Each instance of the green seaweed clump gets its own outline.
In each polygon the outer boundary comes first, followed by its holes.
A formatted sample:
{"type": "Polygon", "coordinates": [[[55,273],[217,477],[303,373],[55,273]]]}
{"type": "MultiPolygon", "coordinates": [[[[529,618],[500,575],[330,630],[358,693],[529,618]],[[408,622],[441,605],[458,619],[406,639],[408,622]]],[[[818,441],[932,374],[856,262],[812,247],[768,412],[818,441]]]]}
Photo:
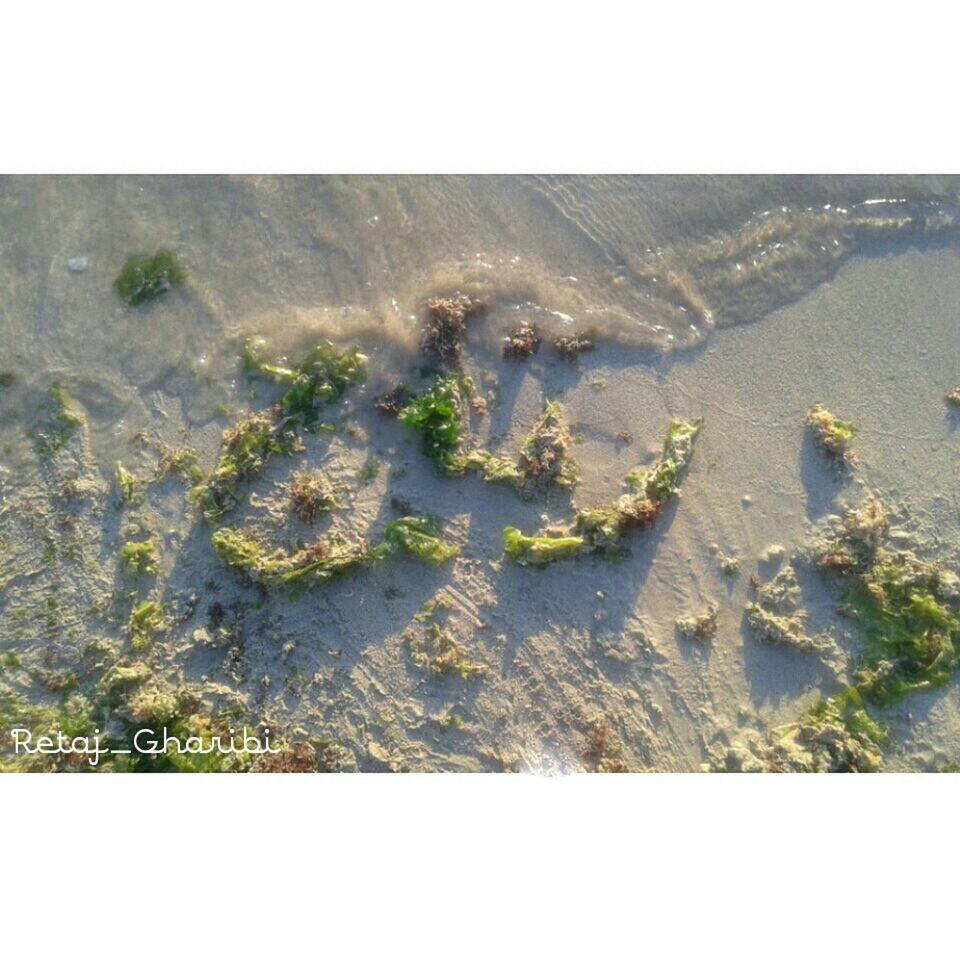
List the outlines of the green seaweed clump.
{"type": "Polygon", "coordinates": [[[217,466],[206,481],[191,489],[190,498],[199,505],[206,520],[214,522],[239,502],[239,484],[258,473],[272,454],[290,454],[302,448],[302,443],[291,428],[290,420],[278,406],[265,411],[251,414],[224,431],[220,456],[217,466]]]}
{"type": "Polygon", "coordinates": [[[690,423],[673,419],[661,453],[651,468],[633,471],[626,479],[633,491],[620,497],[615,503],[596,507],[578,509],[571,528],[528,538],[510,526],[504,530],[505,551],[514,562],[541,565],[581,554],[604,553],[611,557],[622,555],[624,549],[622,540],[630,530],[648,527],[655,521],[666,502],[678,495],[680,482],[692,456],[695,440],[702,426],[701,420],[690,423]]]}
{"type": "Polygon", "coordinates": [[[440,565],[458,554],[459,548],[455,545],[445,543],[440,536],[439,525],[431,518],[407,516],[389,523],[385,531],[385,542],[393,547],[406,551],[434,565],[440,565]]]}
{"type": "Polygon", "coordinates": [[[849,595],[846,609],[855,616],[864,640],[863,658],[855,676],[857,686],[868,699],[884,705],[895,702],[911,691],[934,688],[947,683],[960,664],[960,622],[955,599],[947,602],[940,591],[941,578],[938,569],[893,556],[884,559],[857,575],[857,581],[849,595]]]}
{"type": "Polygon", "coordinates": [[[75,405],[68,388],[55,381],[48,390],[44,422],[35,433],[35,446],[39,454],[51,454],[63,448],[70,440],[78,428],[87,423],[83,412],[75,405]]]}
{"type": "Polygon", "coordinates": [[[291,553],[280,549],[269,554],[251,533],[222,527],[213,534],[212,543],[215,551],[225,564],[245,574],[250,580],[269,586],[304,584],[330,581],[378,560],[389,551],[383,547],[371,550],[362,540],[351,541],[336,533],[321,537],[308,546],[291,553]]]}
{"type": "Polygon", "coordinates": [[[839,538],[826,544],[818,559],[819,568],[838,577],[844,592],[843,612],[853,619],[859,630],[863,644],[860,663],[854,677],[856,686],[866,699],[882,705],[894,703],[911,691],[936,688],[946,683],[960,665],[960,583],[955,573],[919,559],[910,551],[885,546],[889,525],[886,512],[879,500],[869,496],[858,509],[847,512],[839,538]]]}
{"type": "Polygon", "coordinates": [[[157,556],[154,542],[149,539],[141,542],[131,541],[124,543],[121,549],[121,564],[125,573],[131,576],[136,576],[144,574],[151,574],[157,572],[157,556]]]}
{"type": "Polygon", "coordinates": [[[129,471],[124,468],[121,462],[117,460],[115,471],[116,503],[121,506],[142,503],[143,496],[140,490],[140,481],[129,471]]]}
{"type": "Polygon", "coordinates": [[[834,696],[820,701],[797,723],[778,729],[777,736],[764,759],[764,769],[778,772],[879,772],[882,768],[882,748],[887,739],[886,730],[870,717],[864,708],[860,694],[852,687],[834,696]]]}
{"type": "Polygon", "coordinates": [[[161,606],[157,601],[145,600],[138,604],[132,611],[127,626],[127,631],[131,640],[131,649],[137,652],[147,649],[156,634],[166,628],[166,620],[161,606]]]}
{"type": "Polygon", "coordinates": [[[839,419],[821,404],[815,404],[808,413],[806,421],[817,440],[829,457],[841,464],[848,464],[853,461],[852,442],[856,432],[856,427],[852,422],[839,419]]]}
{"type": "Polygon", "coordinates": [[[157,450],[159,458],[156,470],[156,478],[161,479],[173,473],[195,486],[203,482],[203,473],[199,465],[199,460],[197,452],[190,448],[169,448],[163,444],[159,444],[157,450]]]}
{"type": "Polygon", "coordinates": [[[264,552],[259,542],[254,536],[246,531],[227,527],[223,527],[213,532],[211,539],[211,544],[219,559],[227,566],[240,571],[255,571],[264,558],[264,552]]]}
{"type": "Polygon", "coordinates": [[[341,401],[348,387],[362,381],[365,377],[367,357],[354,348],[340,352],[330,341],[324,341],[311,348],[300,363],[290,367],[277,363],[268,363],[261,358],[252,339],[244,341],[243,354],[244,368],[248,374],[287,385],[287,390],[280,402],[285,415],[301,417],[308,430],[316,425],[319,411],[324,405],[341,401]]]}
{"type": "Polygon", "coordinates": [[[505,553],[511,560],[520,565],[528,565],[543,566],[555,561],[572,558],[580,555],[584,547],[584,537],[569,535],[553,535],[525,536],[517,528],[507,526],[503,531],[505,553]]]}
{"type": "Polygon", "coordinates": [[[414,398],[398,412],[398,420],[421,434],[424,452],[431,458],[440,472],[449,474],[462,472],[464,465],[463,460],[457,454],[460,445],[461,413],[463,405],[462,379],[456,374],[437,374],[432,386],[422,394],[414,398]]]}
{"type": "Polygon", "coordinates": [[[132,256],[126,262],[114,283],[114,288],[121,298],[131,306],[137,306],[143,302],[152,301],[164,295],[174,287],[180,286],[186,281],[186,274],[177,256],[168,250],[161,250],[152,256],[132,256]]]}
{"type": "Polygon", "coordinates": [[[245,574],[250,580],[272,586],[326,582],[375,563],[400,550],[410,553],[430,563],[440,564],[458,553],[458,547],[442,542],[435,520],[419,517],[404,517],[388,525],[383,542],[371,548],[362,540],[350,540],[338,533],[328,534],[291,554],[281,549],[269,554],[250,532],[223,527],[214,532],[211,541],[216,554],[226,565],[245,574]]]}

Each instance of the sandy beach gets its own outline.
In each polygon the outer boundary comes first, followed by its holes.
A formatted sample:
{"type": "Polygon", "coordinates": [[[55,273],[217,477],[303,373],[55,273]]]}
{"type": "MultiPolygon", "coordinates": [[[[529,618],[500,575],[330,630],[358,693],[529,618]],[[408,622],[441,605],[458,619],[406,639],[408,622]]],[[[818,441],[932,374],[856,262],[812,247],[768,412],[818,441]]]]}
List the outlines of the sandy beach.
{"type": "MultiPolygon", "coordinates": [[[[950,180],[892,178],[529,180],[207,179],[53,180],[0,182],[1,329],[6,343],[0,424],[0,653],[9,654],[0,677],[5,704],[57,704],[76,692],[93,702],[111,670],[144,664],[143,690],[191,692],[206,714],[234,710],[330,754],[332,767],[345,770],[578,772],[597,768],[597,752],[629,771],[697,771],[762,746],[765,736],[852,684],[861,644],[856,623],[838,613],[841,598],[810,561],[811,547],[829,524],[872,493],[887,506],[893,532],[925,558],[956,570],[958,557],[957,412],[943,398],[960,383],[959,282],[950,180]],[[223,432],[243,414],[278,402],[277,386],[243,375],[242,338],[262,337],[267,355],[295,357],[324,337],[368,355],[367,377],[330,410],[331,429],[302,434],[303,450],[269,458],[228,520],[274,548],[294,549],[323,530],[379,542],[387,525],[406,512],[436,517],[459,555],[436,568],[399,555],[307,591],[269,590],[235,575],[211,548],[211,532],[176,475],[155,480],[158,446],[194,449],[204,475],[215,468],[223,432]],[[514,459],[548,399],[560,402],[579,476],[576,488],[529,501],[476,475],[438,476],[414,432],[375,408],[373,399],[403,378],[415,393],[427,388],[418,347],[427,298],[460,291],[485,301],[486,312],[465,326],[463,370],[486,405],[465,418],[466,443],[514,459]],[[510,563],[503,550],[504,526],[530,534],[621,496],[628,472],[655,462],[672,418],[704,422],[680,490],[650,528],[629,534],[627,557],[585,556],[541,569],[510,563]],[[805,635],[825,638],[821,652],[760,642],[744,618],[757,588],[789,565],[795,570],[805,635]],[[110,288],[125,257],[165,246],[181,254],[189,281],[154,304],[131,310],[110,288]],[[85,423],[55,457],[38,456],[32,430],[50,383],[66,383],[85,423]],[[803,420],[817,402],[856,424],[854,466],[841,472],[816,444],[803,420]],[[339,507],[310,525],[290,515],[288,485],[295,470],[322,470],[336,490],[339,507]],[[435,628],[453,639],[470,675],[436,675],[421,662],[435,628]],[[158,601],[165,621],[147,650],[132,651],[129,620],[136,602],[158,601]],[[524,362],[501,357],[502,335],[524,319],[544,332],[546,343],[524,362]],[[132,580],[117,565],[123,543],[148,538],[157,545],[157,570],[132,580]],[[589,330],[597,348],[569,364],[548,345],[552,334],[589,330]],[[116,461],[143,483],[137,504],[117,507],[116,461]],[[677,624],[716,606],[715,636],[692,641],[677,624]],[[860,203],[879,197],[899,200],[878,216],[860,203]],[[768,268],[750,260],[753,247],[778,261],[768,268]]],[[[883,768],[932,771],[960,761],[960,701],[952,682],[871,712],[891,730],[883,768]]]]}

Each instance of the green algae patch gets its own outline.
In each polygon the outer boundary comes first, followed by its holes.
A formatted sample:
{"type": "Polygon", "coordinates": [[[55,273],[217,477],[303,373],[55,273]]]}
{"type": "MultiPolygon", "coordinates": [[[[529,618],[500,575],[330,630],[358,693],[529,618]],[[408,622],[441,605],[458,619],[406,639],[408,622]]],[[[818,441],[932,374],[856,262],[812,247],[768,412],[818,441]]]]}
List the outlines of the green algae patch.
{"type": "Polygon", "coordinates": [[[158,561],[156,549],[152,540],[138,541],[129,541],[122,546],[120,554],[122,570],[129,576],[136,576],[156,573],[158,566],[158,561]]]}
{"type": "Polygon", "coordinates": [[[829,458],[842,465],[847,465],[853,462],[852,442],[856,432],[856,427],[852,422],[839,419],[821,404],[815,404],[808,412],[806,422],[816,440],[829,458]]]}
{"type": "Polygon", "coordinates": [[[114,476],[114,482],[116,502],[118,506],[136,505],[142,502],[143,498],[140,481],[117,460],[114,476]]]}
{"type": "Polygon", "coordinates": [[[264,552],[258,540],[251,534],[245,531],[226,527],[215,530],[211,537],[211,544],[219,559],[227,566],[240,571],[254,571],[264,558],[264,552]]]}
{"type": "Polygon", "coordinates": [[[556,535],[526,536],[517,529],[509,526],[503,529],[504,551],[511,560],[520,565],[544,566],[554,561],[572,558],[580,555],[583,551],[585,544],[583,537],[567,535],[556,535]]]}
{"type": "Polygon", "coordinates": [[[319,410],[328,404],[339,403],[349,387],[363,381],[365,377],[367,357],[355,349],[340,351],[329,341],[324,341],[311,348],[299,363],[289,366],[279,362],[271,363],[263,360],[254,341],[248,338],[243,345],[243,366],[248,375],[285,385],[287,389],[279,402],[286,416],[301,418],[305,428],[312,429],[317,426],[319,410]]]}
{"type": "Polygon", "coordinates": [[[412,400],[398,412],[398,420],[421,435],[424,453],[430,458],[441,473],[452,474],[463,472],[463,461],[457,456],[461,435],[461,421],[464,399],[462,379],[456,374],[438,374],[430,388],[412,400]]]}
{"type": "Polygon", "coordinates": [[[455,545],[445,543],[440,536],[439,524],[431,518],[408,516],[389,523],[385,531],[385,542],[393,547],[412,554],[437,567],[458,554],[459,548],[455,545]]]}
{"type": "Polygon", "coordinates": [[[42,455],[53,454],[67,445],[77,430],[85,425],[86,419],[83,413],[75,403],[67,387],[55,381],[48,390],[46,401],[34,437],[36,451],[42,455]]]}
{"type": "Polygon", "coordinates": [[[126,627],[131,643],[131,649],[136,652],[141,652],[149,648],[155,635],[165,629],[167,625],[162,606],[158,602],[146,599],[133,608],[126,627]]]}
{"type": "Polygon", "coordinates": [[[827,542],[815,560],[821,570],[836,578],[845,599],[840,611],[853,620],[862,640],[861,658],[855,674],[855,685],[866,699],[883,706],[897,702],[912,691],[936,688],[948,682],[960,664],[960,581],[952,571],[919,559],[911,551],[888,546],[889,519],[881,501],[868,496],[859,508],[847,512],[839,536],[827,542]]]}
{"type": "Polygon", "coordinates": [[[439,534],[439,526],[432,518],[404,517],[387,525],[384,542],[370,548],[363,539],[349,539],[338,533],[325,534],[309,545],[291,553],[280,549],[269,552],[250,531],[222,527],[213,533],[211,543],[220,560],[252,581],[269,586],[312,584],[330,581],[375,563],[396,552],[407,552],[433,565],[439,565],[457,554],[459,548],[443,541],[439,534]]]}
{"type": "Polygon", "coordinates": [[[707,767],[716,772],[879,773],[883,768],[882,750],[889,738],[886,728],[869,716],[859,692],[854,687],[848,687],[836,695],[818,702],[797,721],[774,729],[752,754],[731,747],[723,756],[713,758],[707,767]]]}
{"type": "Polygon", "coordinates": [[[252,413],[224,431],[219,459],[216,467],[206,481],[191,489],[190,498],[197,504],[208,521],[213,523],[240,501],[240,484],[259,473],[270,456],[277,455],[288,455],[302,449],[302,443],[292,428],[290,420],[279,407],[274,407],[265,412],[252,413]]]}
{"type": "Polygon", "coordinates": [[[540,565],[585,554],[602,553],[614,558],[623,554],[625,537],[631,530],[646,528],[653,524],[666,502],[678,496],[680,483],[692,457],[695,440],[702,426],[700,419],[691,423],[672,419],[660,456],[649,468],[635,470],[625,479],[633,492],[621,496],[615,503],[577,510],[573,524],[568,528],[529,537],[512,527],[504,528],[504,542],[506,555],[517,563],[540,565]]]}
{"type": "Polygon", "coordinates": [[[199,465],[199,458],[197,452],[191,448],[170,448],[161,443],[157,446],[158,462],[155,474],[155,479],[160,480],[172,474],[179,476],[182,480],[195,486],[203,482],[203,473],[199,465]]]}
{"type": "Polygon", "coordinates": [[[118,295],[130,306],[135,306],[158,299],[175,287],[182,286],[186,280],[186,273],[177,256],[168,250],[161,250],[152,256],[131,256],[125,263],[113,286],[118,295]]]}
{"type": "Polygon", "coordinates": [[[864,642],[862,662],[856,673],[857,686],[868,699],[883,705],[896,702],[912,691],[930,689],[947,684],[960,664],[960,622],[955,603],[947,604],[939,593],[940,577],[938,570],[922,564],[913,564],[892,556],[857,574],[857,581],[847,596],[847,610],[854,615],[864,642]]]}

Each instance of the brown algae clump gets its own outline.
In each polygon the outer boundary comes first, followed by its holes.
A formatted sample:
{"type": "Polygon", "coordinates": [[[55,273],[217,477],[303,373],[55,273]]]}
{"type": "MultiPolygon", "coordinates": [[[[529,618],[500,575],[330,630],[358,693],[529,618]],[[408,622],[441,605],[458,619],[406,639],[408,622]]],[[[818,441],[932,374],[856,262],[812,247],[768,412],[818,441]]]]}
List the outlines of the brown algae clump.
{"type": "Polygon", "coordinates": [[[333,486],[320,471],[300,472],[295,474],[289,486],[291,508],[293,512],[302,522],[313,523],[319,513],[328,512],[335,509],[339,506],[333,486]]]}
{"type": "Polygon", "coordinates": [[[696,615],[689,615],[678,618],[675,623],[679,635],[685,639],[704,642],[714,639],[717,633],[717,627],[718,605],[713,601],[709,601],[705,611],[696,615]]]}
{"type": "Polygon", "coordinates": [[[702,426],[701,419],[690,423],[673,419],[660,455],[650,468],[634,470],[625,480],[634,491],[621,496],[614,504],[578,510],[571,529],[527,538],[514,528],[509,527],[504,530],[505,553],[517,563],[539,565],[585,553],[605,552],[614,555],[623,550],[622,540],[630,530],[647,528],[655,521],[665,503],[679,494],[679,485],[692,456],[695,440],[702,426]]]}
{"type": "Polygon", "coordinates": [[[754,638],[762,643],[789,646],[803,651],[818,652],[823,651],[823,644],[803,633],[803,624],[798,617],[777,614],[758,603],[748,603],[745,608],[746,621],[754,638]]]}
{"type": "Polygon", "coordinates": [[[745,619],[753,637],[761,643],[787,646],[807,652],[826,652],[830,646],[825,641],[810,637],[805,633],[800,608],[801,592],[792,566],[788,564],[768,583],[754,581],[757,602],[747,603],[745,610],[745,619]]]}
{"type": "Polygon", "coordinates": [[[589,337],[582,335],[564,335],[554,339],[553,343],[554,347],[562,358],[570,362],[576,361],[582,352],[591,351],[595,349],[594,341],[589,337]]]}
{"type": "Polygon", "coordinates": [[[622,754],[622,746],[610,727],[608,721],[603,717],[597,717],[589,723],[584,754],[584,759],[589,765],[592,772],[601,773],[620,773],[629,772],[622,754]]]}
{"type": "Polygon", "coordinates": [[[504,359],[515,359],[524,360],[537,353],[543,341],[536,327],[524,321],[514,330],[507,334],[504,338],[503,348],[502,352],[504,359]]]}
{"type": "Polygon", "coordinates": [[[152,256],[132,256],[125,263],[113,286],[121,298],[132,307],[161,297],[174,287],[180,286],[186,281],[186,274],[177,256],[168,250],[161,250],[152,256]]]}
{"type": "Polygon", "coordinates": [[[421,351],[423,355],[435,361],[442,369],[459,369],[462,361],[462,337],[467,319],[479,311],[484,304],[465,295],[457,295],[449,298],[435,298],[428,300],[426,305],[428,317],[427,323],[421,334],[421,351]]]}
{"type": "Polygon", "coordinates": [[[487,670],[482,663],[469,660],[463,648],[449,627],[440,623],[436,619],[440,610],[449,606],[443,598],[433,601],[428,601],[414,617],[415,624],[405,631],[404,638],[409,650],[411,659],[416,666],[427,670],[438,679],[454,674],[464,680],[482,677],[487,670]]]}
{"type": "Polygon", "coordinates": [[[852,422],[839,419],[821,404],[815,404],[807,414],[806,421],[820,445],[831,458],[843,465],[853,462],[852,441],[857,429],[852,422]]]}

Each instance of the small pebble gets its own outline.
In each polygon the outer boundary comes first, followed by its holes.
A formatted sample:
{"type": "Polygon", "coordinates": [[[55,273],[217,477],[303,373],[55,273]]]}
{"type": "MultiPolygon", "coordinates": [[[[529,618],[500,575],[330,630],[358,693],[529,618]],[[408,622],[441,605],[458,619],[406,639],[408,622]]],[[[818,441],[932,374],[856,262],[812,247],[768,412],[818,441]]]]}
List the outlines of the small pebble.
{"type": "Polygon", "coordinates": [[[748,494],[742,496],[741,501],[744,507],[748,507],[752,505],[752,497],[748,494]]]}
{"type": "Polygon", "coordinates": [[[85,257],[76,257],[68,259],[67,264],[68,268],[71,273],[82,273],[88,269],[88,259],[85,257]]]}

